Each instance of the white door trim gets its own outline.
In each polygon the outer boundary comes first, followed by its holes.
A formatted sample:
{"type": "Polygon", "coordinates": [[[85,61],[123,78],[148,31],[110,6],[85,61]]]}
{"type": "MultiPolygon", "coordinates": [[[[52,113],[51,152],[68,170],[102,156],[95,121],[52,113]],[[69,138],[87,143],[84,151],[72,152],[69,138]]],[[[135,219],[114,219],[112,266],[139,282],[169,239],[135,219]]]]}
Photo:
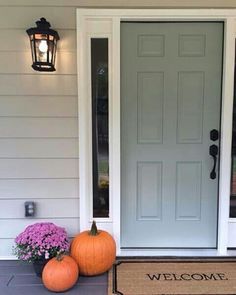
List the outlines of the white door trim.
{"type": "MultiPolygon", "coordinates": [[[[107,37],[109,41],[109,142],[110,174],[110,218],[106,219],[97,219],[98,226],[113,233],[117,243],[117,255],[122,254],[120,247],[120,22],[129,20],[138,21],[142,20],[149,21],[223,21],[225,25],[224,40],[224,54],[222,96],[221,132],[220,160],[219,191],[218,232],[218,242],[217,255],[225,255],[227,251],[228,239],[229,208],[230,190],[231,156],[232,118],[233,100],[234,68],[234,58],[236,27],[236,9],[132,9],[77,9],[77,30],[78,76],[79,118],[79,158],[80,180],[80,230],[87,229],[90,225],[92,218],[92,158],[91,113],[90,68],[90,38],[95,36],[100,37],[107,37]]],[[[141,250],[138,254],[142,255],[141,250]]]]}

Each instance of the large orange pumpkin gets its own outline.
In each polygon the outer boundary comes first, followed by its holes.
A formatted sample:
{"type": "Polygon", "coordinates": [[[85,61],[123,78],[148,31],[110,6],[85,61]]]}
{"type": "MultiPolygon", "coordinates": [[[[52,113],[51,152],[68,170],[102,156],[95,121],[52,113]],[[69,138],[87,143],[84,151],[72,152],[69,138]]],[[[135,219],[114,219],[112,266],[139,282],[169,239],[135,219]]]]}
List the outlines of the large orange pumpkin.
{"type": "Polygon", "coordinates": [[[58,292],[62,292],[67,290],[74,286],[74,285],[77,281],[79,275],[79,271],[78,266],[74,259],[71,257],[67,255],[60,255],[57,257],[55,257],[48,261],[43,270],[42,276],[42,280],[45,287],[51,291],[58,292]]]}
{"type": "Polygon", "coordinates": [[[94,221],[90,231],[85,231],[76,236],[73,240],[71,246],[71,255],[77,262],[80,270],[80,274],[84,275],[89,276],[97,275],[105,272],[110,269],[115,260],[116,254],[116,246],[115,242],[113,238],[110,234],[105,231],[101,230],[98,231],[94,221]]]}

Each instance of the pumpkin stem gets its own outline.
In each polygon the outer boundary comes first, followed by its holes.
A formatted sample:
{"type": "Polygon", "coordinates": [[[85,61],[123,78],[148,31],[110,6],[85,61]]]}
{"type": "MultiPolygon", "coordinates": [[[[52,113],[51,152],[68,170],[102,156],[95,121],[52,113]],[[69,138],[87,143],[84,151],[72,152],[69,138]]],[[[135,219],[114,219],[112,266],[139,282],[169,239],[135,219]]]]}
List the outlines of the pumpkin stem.
{"type": "Polygon", "coordinates": [[[99,234],[97,228],[96,223],[97,222],[93,221],[90,232],[89,231],[89,235],[94,236],[98,235],[99,234]]]}
{"type": "Polygon", "coordinates": [[[59,253],[58,253],[56,257],[57,261],[62,261],[63,259],[64,254],[61,252],[59,253]]]}

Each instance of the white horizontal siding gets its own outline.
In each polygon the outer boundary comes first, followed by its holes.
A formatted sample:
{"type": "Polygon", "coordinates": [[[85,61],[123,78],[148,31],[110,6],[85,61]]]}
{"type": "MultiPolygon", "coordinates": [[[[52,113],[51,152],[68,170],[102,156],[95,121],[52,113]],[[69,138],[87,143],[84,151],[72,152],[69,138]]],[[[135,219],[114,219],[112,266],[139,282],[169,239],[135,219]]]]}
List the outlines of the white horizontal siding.
{"type": "MultiPolygon", "coordinates": [[[[23,218],[25,219],[0,219],[0,242],[1,244],[1,239],[4,238],[10,239],[14,238],[21,232],[29,225],[38,222],[52,222],[59,226],[65,227],[67,231],[69,236],[74,236],[79,230],[79,219],[77,218],[61,218],[39,219],[33,218],[35,219],[29,218],[30,219],[23,218]]],[[[0,249],[1,251],[1,246],[0,249]]]]}
{"type": "MultiPolygon", "coordinates": [[[[71,217],[78,218],[79,216],[79,199],[71,199],[67,198],[65,207],[65,199],[38,199],[34,198],[35,206],[36,210],[35,217],[38,218],[57,218],[58,216],[61,218],[73,218],[71,217]]],[[[24,207],[24,203],[28,199],[14,200],[1,200],[1,210],[0,219],[8,219],[12,218],[13,219],[17,218],[18,219],[23,217],[25,212],[24,207]]]]}
{"type": "Polygon", "coordinates": [[[37,9],[32,9],[32,7],[1,7],[0,29],[21,29],[25,30],[27,28],[36,26],[35,21],[40,19],[41,17],[45,17],[50,23],[53,28],[62,29],[75,29],[76,23],[76,17],[75,19],[76,9],[73,7],[47,7],[47,9],[44,7],[37,7],[37,9]]]}
{"type": "Polygon", "coordinates": [[[40,138],[42,139],[34,138],[23,139],[19,138],[14,138],[6,139],[0,138],[0,158],[78,158],[78,138],[40,138]]]}
{"type": "Polygon", "coordinates": [[[71,237],[79,232],[79,183],[78,160],[78,119],[76,53],[76,7],[23,7],[15,6],[11,7],[7,5],[0,7],[0,146],[0,257],[11,256],[12,239],[28,225],[40,221],[51,221],[66,228],[71,237]],[[58,43],[58,50],[56,60],[56,72],[48,73],[42,73],[34,71],[31,66],[32,63],[29,40],[25,30],[35,26],[35,21],[41,17],[46,17],[54,29],[58,30],[61,39],[58,43]],[[37,209],[35,218],[28,219],[24,217],[24,203],[27,199],[36,202],[37,209]]]}
{"type": "Polygon", "coordinates": [[[76,75],[56,75],[40,74],[36,75],[6,74],[0,74],[0,95],[48,95],[46,96],[53,95],[73,95],[73,96],[77,95],[77,80],[76,75]]]}
{"type": "Polygon", "coordinates": [[[3,260],[4,259],[11,258],[16,259],[16,256],[15,258],[12,252],[12,251],[14,244],[15,246],[14,239],[8,239],[4,238],[6,239],[0,239],[0,258],[1,256],[3,260]]]}
{"type": "MultiPolygon", "coordinates": [[[[73,179],[72,178],[62,179],[32,179],[0,179],[0,200],[13,199],[27,199],[31,200],[38,199],[42,198],[47,199],[65,198],[67,201],[67,198],[78,198],[79,194],[79,183],[77,178],[73,179]]],[[[1,207],[1,200],[0,205],[1,207]]]]}
{"type": "Polygon", "coordinates": [[[78,159],[0,159],[0,178],[35,178],[33,179],[40,178],[79,178],[78,171],[78,159]]]}
{"type": "MultiPolygon", "coordinates": [[[[37,75],[38,73],[32,69],[31,65],[32,63],[31,51],[29,50],[27,51],[0,51],[0,73],[10,74],[14,73],[19,74],[30,74],[37,75]]],[[[76,74],[76,52],[62,52],[58,51],[56,57],[56,74],[76,74]]],[[[48,74],[54,75],[54,72],[48,74]]],[[[30,47],[27,48],[30,49],[30,47]]]]}
{"type": "Polygon", "coordinates": [[[20,137],[33,138],[41,137],[62,138],[69,138],[78,136],[78,127],[77,118],[39,118],[35,117],[29,118],[2,117],[0,118],[0,137],[12,137],[16,138],[20,137]]]}
{"type": "Polygon", "coordinates": [[[76,117],[76,119],[78,115],[77,102],[77,96],[31,96],[22,96],[16,95],[14,96],[0,96],[0,116],[19,117],[76,117]]]}

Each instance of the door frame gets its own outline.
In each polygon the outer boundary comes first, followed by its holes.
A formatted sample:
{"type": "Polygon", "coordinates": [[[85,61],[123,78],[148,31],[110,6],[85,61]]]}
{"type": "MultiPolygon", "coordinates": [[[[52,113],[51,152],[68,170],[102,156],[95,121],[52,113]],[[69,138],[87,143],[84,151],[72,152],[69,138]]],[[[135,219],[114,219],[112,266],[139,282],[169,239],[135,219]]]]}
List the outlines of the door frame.
{"type": "MultiPolygon", "coordinates": [[[[98,227],[112,233],[117,243],[117,255],[133,255],[120,249],[120,241],[121,200],[120,191],[120,116],[120,27],[121,21],[195,21],[224,21],[224,41],[222,85],[221,130],[220,155],[219,186],[218,219],[218,236],[217,249],[211,253],[203,250],[203,255],[226,255],[228,243],[229,212],[230,194],[231,164],[232,120],[234,79],[234,63],[236,28],[236,9],[114,9],[89,9],[77,8],[77,46],[78,90],[79,136],[79,159],[80,181],[79,191],[80,197],[80,231],[88,229],[93,219],[97,221],[98,227]],[[92,139],[91,96],[91,68],[90,41],[91,37],[102,38],[108,38],[109,48],[109,150],[109,184],[110,200],[109,204],[110,218],[92,218],[92,139]]],[[[163,251],[157,251],[153,253],[149,252],[149,255],[166,255],[163,251]]],[[[184,250],[180,254],[197,255],[184,250]]],[[[134,255],[148,255],[141,250],[134,255]]],[[[170,251],[167,255],[173,255],[175,253],[170,251]]]]}

